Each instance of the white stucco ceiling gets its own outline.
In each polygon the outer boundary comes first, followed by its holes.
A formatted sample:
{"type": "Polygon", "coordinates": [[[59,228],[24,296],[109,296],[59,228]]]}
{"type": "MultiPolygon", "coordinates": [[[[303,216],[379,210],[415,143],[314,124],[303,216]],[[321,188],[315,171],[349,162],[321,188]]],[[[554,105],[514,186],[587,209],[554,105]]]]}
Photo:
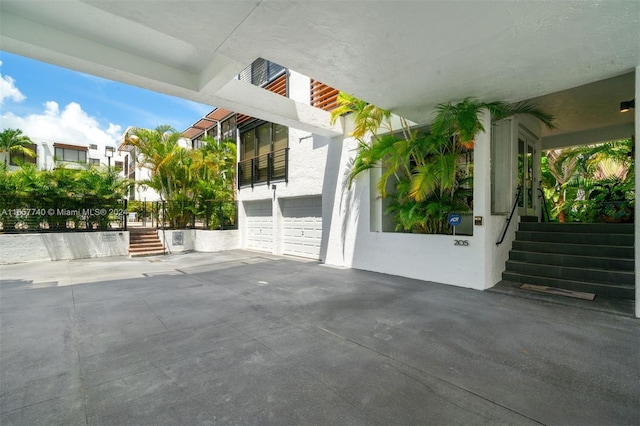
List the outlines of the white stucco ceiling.
{"type": "MultiPolygon", "coordinates": [[[[551,0],[547,1],[312,1],[216,1],[110,1],[66,0],[56,1],[0,0],[0,49],[96,75],[252,115],[270,112],[272,98],[232,89],[228,80],[259,56],[319,80],[420,123],[428,122],[434,104],[473,96],[485,100],[517,101],[546,95],[632,72],[640,63],[640,1],[551,0]]],[[[590,117],[603,113],[590,109],[623,101],[605,90],[597,104],[570,107],[574,122],[583,113],[590,117]]],[[[563,99],[540,99],[561,106],[576,94],[566,93],[563,99]]]]}

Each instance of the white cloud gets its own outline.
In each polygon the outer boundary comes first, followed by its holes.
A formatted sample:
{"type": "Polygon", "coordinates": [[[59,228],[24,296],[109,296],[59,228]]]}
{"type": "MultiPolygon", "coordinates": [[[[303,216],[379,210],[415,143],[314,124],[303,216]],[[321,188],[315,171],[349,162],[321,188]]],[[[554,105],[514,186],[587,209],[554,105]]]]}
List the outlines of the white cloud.
{"type": "Polygon", "coordinates": [[[64,142],[72,144],[97,144],[101,146],[117,144],[119,137],[122,132],[121,126],[110,123],[108,129],[104,130],[100,128],[100,124],[96,119],[85,112],[78,103],[72,102],[67,105],[61,110],[57,102],[49,101],[44,104],[42,113],[32,114],[22,117],[18,116],[10,111],[0,116],[3,128],[20,128],[24,134],[32,138],[55,142],[64,142]]]}
{"type": "MultiPolygon", "coordinates": [[[[10,128],[17,128],[22,130],[24,134],[34,139],[51,142],[64,142],[74,144],[98,144],[99,146],[116,145],[122,133],[121,126],[110,123],[106,130],[100,129],[100,123],[93,117],[87,114],[77,102],[71,102],[61,110],[58,103],[54,101],[46,101],[42,112],[23,116],[19,116],[9,111],[3,113],[0,117],[3,129],[10,128]]],[[[15,85],[15,81],[12,77],[0,75],[0,106],[7,98],[19,103],[26,98],[15,85]]]]}
{"type": "MultiPolygon", "coordinates": [[[[25,101],[26,97],[15,85],[15,80],[10,76],[3,76],[0,72],[0,105],[2,105],[5,99],[10,99],[16,102],[20,102],[25,101]]],[[[3,64],[0,60],[0,66],[3,64]]]]}

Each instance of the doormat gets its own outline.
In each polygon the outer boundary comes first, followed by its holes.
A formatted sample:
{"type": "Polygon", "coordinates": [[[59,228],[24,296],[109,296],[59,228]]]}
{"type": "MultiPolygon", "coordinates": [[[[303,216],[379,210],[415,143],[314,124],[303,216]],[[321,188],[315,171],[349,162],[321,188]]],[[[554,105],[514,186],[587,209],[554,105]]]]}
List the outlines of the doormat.
{"type": "Polygon", "coordinates": [[[590,293],[567,290],[555,287],[541,286],[528,284],[524,284],[519,288],[523,289],[543,293],[550,294],[587,300],[593,301],[595,297],[595,294],[590,293]]]}

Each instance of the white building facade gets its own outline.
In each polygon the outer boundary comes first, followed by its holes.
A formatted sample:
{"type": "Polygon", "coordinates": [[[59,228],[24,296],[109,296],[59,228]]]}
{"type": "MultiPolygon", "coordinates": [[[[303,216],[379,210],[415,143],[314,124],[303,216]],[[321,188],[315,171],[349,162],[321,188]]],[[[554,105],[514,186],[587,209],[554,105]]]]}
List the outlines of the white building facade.
{"type": "MultiPolygon", "coordinates": [[[[217,108],[182,134],[192,138],[195,147],[204,136],[222,138],[222,134],[237,140],[238,160],[238,203],[239,245],[243,249],[315,259],[333,266],[368,270],[477,289],[487,289],[500,281],[516,225],[509,227],[503,245],[496,244],[500,237],[517,188],[517,136],[525,131],[537,153],[541,150],[540,124],[535,120],[516,117],[501,125],[492,142],[492,127],[488,113],[483,118],[484,133],[477,135],[473,158],[475,172],[473,214],[463,217],[469,235],[431,235],[393,232],[382,224],[386,221],[382,200],[377,192],[375,183],[381,172],[376,169],[360,174],[349,189],[348,176],[359,143],[349,135],[351,123],[348,116],[342,118],[346,135],[332,137],[264,121],[217,108]],[[492,174],[491,161],[491,144],[511,148],[498,152],[501,167],[492,174]],[[493,195],[490,188],[495,187],[497,181],[499,188],[493,195]]],[[[263,84],[265,89],[278,78],[285,77],[287,90],[280,94],[303,104],[324,106],[315,95],[332,90],[323,85],[318,91],[318,83],[293,70],[284,70],[263,84]]],[[[316,107],[319,120],[325,111],[316,107]]]]}
{"type": "Polygon", "coordinates": [[[127,159],[126,153],[117,151],[115,146],[108,146],[96,144],[86,141],[72,142],[49,140],[38,138],[31,138],[33,144],[29,147],[37,156],[31,157],[17,152],[5,153],[0,153],[0,161],[4,161],[8,157],[8,170],[17,170],[20,164],[27,163],[35,164],[38,170],[52,170],[58,167],[62,167],[74,169],[85,169],[90,166],[96,166],[111,167],[120,171],[120,175],[124,176],[127,159]]]}

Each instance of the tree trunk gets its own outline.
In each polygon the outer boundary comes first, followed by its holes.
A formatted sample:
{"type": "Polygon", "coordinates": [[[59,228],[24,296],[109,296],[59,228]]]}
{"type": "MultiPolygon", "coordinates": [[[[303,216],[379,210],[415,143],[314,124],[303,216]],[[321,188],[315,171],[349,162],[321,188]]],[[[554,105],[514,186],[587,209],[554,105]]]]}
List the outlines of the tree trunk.
{"type": "Polygon", "coordinates": [[[558,215],[558,219],[560,223],[565,223],[566,221],[566,214],[564,210],[564,203],[565,199],[563,190],[561,190],[559,194],[558,200],[558,204],[561,208],[559,211],[558,215]]]}

